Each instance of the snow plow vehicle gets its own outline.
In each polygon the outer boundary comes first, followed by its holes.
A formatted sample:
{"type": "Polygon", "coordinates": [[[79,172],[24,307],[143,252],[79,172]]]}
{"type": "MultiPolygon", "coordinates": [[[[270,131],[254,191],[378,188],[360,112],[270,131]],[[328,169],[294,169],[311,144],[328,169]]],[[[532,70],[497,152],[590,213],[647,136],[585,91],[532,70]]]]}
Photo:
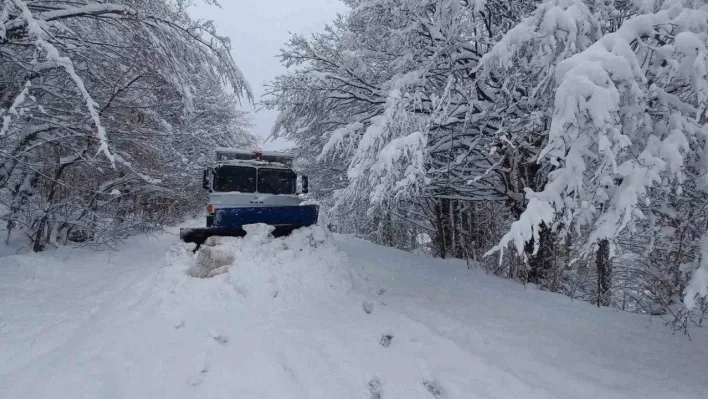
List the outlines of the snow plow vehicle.
{"type": "Polygon", "coordinates": [[[204,169],[203,180],[203,188],[209,191],[209,202],[206,208],[206,226],[197,228],[181,228],[180,233],[181,241],[202,245],[209,237],[219,236],[244,237],[246,233],[242,226],[261,223],[273,226],[272,236],[287,236],[295,229],[316,224],[319,210],[317,205],[304,204],[302,195],[308,193],[308,178],[304,175],[298,175],[293,169],[293,156],[285,153],[256,151],[227,148],[216,148],[216,166],[204,169]]]}

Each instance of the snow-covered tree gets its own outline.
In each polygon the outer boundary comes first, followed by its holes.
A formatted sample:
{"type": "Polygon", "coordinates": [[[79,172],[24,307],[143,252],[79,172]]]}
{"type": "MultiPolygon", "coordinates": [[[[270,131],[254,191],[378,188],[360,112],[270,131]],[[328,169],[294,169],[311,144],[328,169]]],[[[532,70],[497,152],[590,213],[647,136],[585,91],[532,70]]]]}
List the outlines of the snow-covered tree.
{"type": "MultiPolygon", "coordinates": [[[[524,210],[523,192],[524,188],[540,189],[545,185],[548,166],[538,162],[538,155],[547,138],[552,112],[552,100],[555,87],[554,73],[559,63],[594,43],[602,34],[601,23],[591,8],[581,0],[545,1],[531,14],[504,35],[480,61],[478,79],[470,84],[482,88],[486,96],[493,100],[493,104],[487,108],[484,117],[497,127],[497,142],[493,149],[499,157],[497,172],[501,175],[505,190],[510,193],[512,209],[517,216],[524,210]]],[[[561,248],[556,248],[557,239],[548,226],[542,226],[536,243],[539,249],[527,259],[528,270],[525,277],[528,281],[558,288],[557,273],[568,260],[557,252],[568,252],[561,248]]],[[[522,255],[529,255],[527,245],[522,255]]]]}
{"type": "Polygon", "coordinates": [[[4,61],[0,74],[0,148],[0,199],[7,208],[2,217],[8,221],[10,231],[19,228],[32,238],[38,251],[48,242],[68,239],[106,241],[136,231],[142,231],[179,217],[198,202],[199,169],[215,145],[241,144],[250,146],[254,141],[244,130],[247,124],[245,114],[237,110],[240,95],[250,99],[250,90],[231,57],[229,39],[218,36],[211,22],[192,21],[183,10],[164,1],[51,1],[3,0],[0,15],[0,56],[4,61]]]}
{"type": "Polygon", "coordinates": [[[454,218],[449,214],[455,207],[449,201],[489,200],[502,195],[494,175],[487,172],[494,167],[486,145],[495,129],[476,122],[471,116],[483,113],[477,89],[470,89],[467,84],[479,60],[489,47],[490,39],[512,24],[523,7],[514,2],[497,1],[470,3],[453,0],[418,1],[406,0],[391,1],[367,0],[350,2],[351,12],[340,18],[324,32],[309,38],[295,35],[282,55],[285,65],[297,69],[275,81],[272,88],[274,98],[267,105],[282,112],[274,133],[285,135],[310,151],[321,165],[336,165],[343,183],[337,194],[336,208],[343,214],[356,207],[369,208],[369,213],[384,209],[392,209],[403,203],[412,205],[423,218],[418,218],[441,245],[440,255],[445,256],[446,247],[454,247],[449,229],[454,218]],[[434,225],[445,224],[442,230],[434,225]]]}
{"type": "Polygon", "coordinates": [[[281,56],[291,71],[274,81],[268,106],[281,112],[274,133],[295,140],[301,155],[336,194],[320,193],[333,206],[329,221],[368,237],[389,237],[390,226],[399,222],[430,237],[434,254],[479,259],[483,253],[500,253],[512,243],[517,251],[489,270],[604,306],[655,314],[673,314],[685,322],[700,315],[708,285],[702,240],[707,226],[705,170],[706,122],[706,2],[682,0],[651,1],[553,0],[535,2],[428,0],[348,0],[351,10],[318,35],[293,37],[281,56]]]}
{"type": "MultiPolygon", "coordinates": [[[[582,258],[595,254],[607,245],[608,256],[617,256],[623,249],[617,244],[623,234],[635,235],[639,223],[647,218],[649,213],[666,213],[689,195],[696,210],[704,206],[708,186],[704,184],[706,136],[706,42],[708,35],[708,9],[703,1],[664,1],[654,9],[638,9],[639,14],[623,22],[617,31],[607,33],[585,49],[558,64],[554,71],[556,86],[547,143],[539,154],[539,161],[551,167],[546,184],[539,190],[526,188],[527,208],[494,250],[500,251],[511,242],[522,252],[527,242],[534,242],[536,251],[543,226],[549,226],[562,235],[572,234],[580,240],[579,253],[582,258]]],[[[690,308],[696,295],[704,293],[703,284],[693,284],[686,289],[686,305],[690,308]]]]}

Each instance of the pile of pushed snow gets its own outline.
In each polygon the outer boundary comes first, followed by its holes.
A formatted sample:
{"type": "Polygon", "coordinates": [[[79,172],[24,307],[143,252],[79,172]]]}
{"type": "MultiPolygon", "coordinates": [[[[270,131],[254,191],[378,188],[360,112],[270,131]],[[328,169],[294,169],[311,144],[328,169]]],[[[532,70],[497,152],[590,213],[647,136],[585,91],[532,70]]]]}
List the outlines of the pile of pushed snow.
{"type": "Polygon", "coordinates": [[[220,246],[217,237],[211,237],[205,242],[205,246],[200,249],[194,262],[187,270],[187,274],[192,277],[203,278],[208,278],[225,273],[235,260],[232,252],[227,249],[220,246]]]}
{"type": "Polygon", "coordinates": [[[211,277],[226,273],[224,279],[227,283],[231,284],[236,292],[247,300],[258,302],[278,300],[291,301],[315,296],[319,297],[350,290],[352,286],[346,256],[336,246],[330,232],[318,226],[297,229],[289,236],[278,238],[271,237],[272,226],[257,224],[243,227],[248,232],[244,238],[220,237],[213,240],[199,250],[187,264],[187,274],[196,277],[211,277]]]}

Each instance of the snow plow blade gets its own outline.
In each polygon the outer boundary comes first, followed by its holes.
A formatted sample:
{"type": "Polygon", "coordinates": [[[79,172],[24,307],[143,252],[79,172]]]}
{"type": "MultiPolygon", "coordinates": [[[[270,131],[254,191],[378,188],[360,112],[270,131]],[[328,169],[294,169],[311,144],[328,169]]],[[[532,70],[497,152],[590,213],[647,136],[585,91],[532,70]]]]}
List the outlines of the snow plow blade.
{"type": "Polygon", "coordinates": [[[243,226],[254,224],[265,224],[273,227],[272,236],[277,237],[287,236],[295,229],[316,224],[318,217],[318,207],[314,205],[300,205],[296,206],[244,207],[216,208],[213,218],[213,226],[207,221],[208,227],[190,228],[184,228],[180,230],[180,240],[189,243],[196,243],[199,247],[210,237],[215,236],[238,237],[244,237],[247,233],[243,226]]]}
{"type": "MultiPolygon", "coordinates": [[[[203,227],[201,228],[184,228],[180,229],[180,238],[183,242],[190,243],[194,243],[200,246],[210,237],[214,236],[237,237],[244,237],[247,233],[242,227],[203,227]]],[[[275,228],[270,234],[275,237],[281,237],[289,235],[296,229],[305,226],[296,226],[289,225],[285,226],[274,226],[275,228]]]]}

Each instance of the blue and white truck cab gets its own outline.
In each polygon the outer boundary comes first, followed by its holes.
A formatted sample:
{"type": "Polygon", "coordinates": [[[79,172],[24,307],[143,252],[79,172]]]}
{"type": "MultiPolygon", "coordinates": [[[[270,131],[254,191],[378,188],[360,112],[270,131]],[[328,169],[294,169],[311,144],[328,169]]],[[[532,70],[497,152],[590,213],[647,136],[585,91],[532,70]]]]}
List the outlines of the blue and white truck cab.
{"type": "Polygon", "coordinates": [[[304,205],[302,195],[308,192],[308,176],[298,175],[293,169],[293,156],[284,153],[256,151],[227,148],[216,148],[216,166],[204,170],[203,187],[209,191],[209,198],[205,228],[182,229],[180,235],[183,241],[201,244],[210,236],[244,236],[245,232],[242,227],[249,224],[262,223],[274,226],[273,236],[287,235],[294,229],[315,224],[318,217],[318,207],[314,205],[304,205]]]}

